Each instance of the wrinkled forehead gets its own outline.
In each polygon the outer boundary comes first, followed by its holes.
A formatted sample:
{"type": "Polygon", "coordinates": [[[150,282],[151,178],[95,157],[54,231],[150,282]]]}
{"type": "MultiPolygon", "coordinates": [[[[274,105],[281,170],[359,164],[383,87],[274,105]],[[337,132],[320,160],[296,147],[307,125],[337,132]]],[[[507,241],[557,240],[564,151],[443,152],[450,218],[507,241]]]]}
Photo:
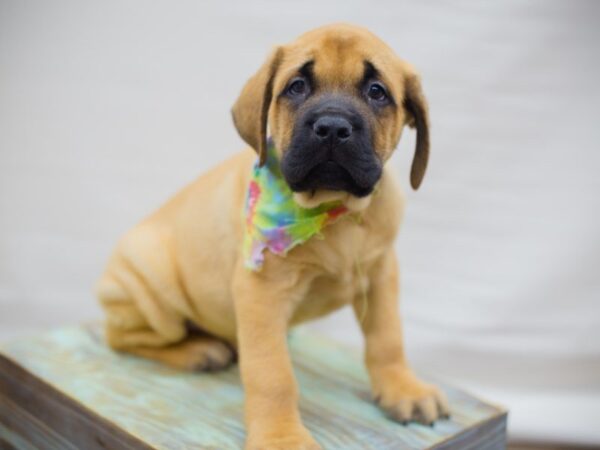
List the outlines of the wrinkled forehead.
{"type": "Polygon", "coordinates": [[[302,36],[297,40],[285,46],[285,55],[276,84],[282,88],[289,79],[298,74],[299,70],[308,66],[320,89],[329,90],[351,89],[355,87],[364,79],[368,64],[372,65],[384,82],[393,85],[397,70],[396,57],[392,50],[380,40],[369,33],[362,33],[354,31],[340,30],[336,32],[330,32],[313,33],[302,36]]]}

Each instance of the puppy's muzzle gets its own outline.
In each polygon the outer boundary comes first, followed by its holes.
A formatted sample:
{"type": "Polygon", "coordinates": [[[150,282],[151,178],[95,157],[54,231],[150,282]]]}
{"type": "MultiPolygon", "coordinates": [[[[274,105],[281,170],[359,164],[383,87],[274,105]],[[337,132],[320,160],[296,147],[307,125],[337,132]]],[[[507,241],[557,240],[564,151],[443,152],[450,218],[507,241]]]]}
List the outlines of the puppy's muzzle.
{"type": "Polygon", "coordinates": [[[322,189],[341,191],[346,191],[358,197],[362,197],[370,194],[382,174],[382,165],[372,146],[370,128],[367,122],[354,107],[351,101],[336,97],[330,97],[317,102],[300,113],[295,123],[290,146],[284,154],[281,164],[282,173],[293,191],[298,192],[322,189]]]}

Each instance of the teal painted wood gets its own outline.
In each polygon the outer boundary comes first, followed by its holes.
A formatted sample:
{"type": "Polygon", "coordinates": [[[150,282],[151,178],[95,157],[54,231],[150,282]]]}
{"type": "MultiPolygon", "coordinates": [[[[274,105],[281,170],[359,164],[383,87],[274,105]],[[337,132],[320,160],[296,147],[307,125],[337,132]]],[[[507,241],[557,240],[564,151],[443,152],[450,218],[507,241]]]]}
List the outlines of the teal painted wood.
{"type": "MultiPolygon", "coordinates": [[[[0,352],[56,389],[150,446],[159,449],[238,449],[242,447],[245,434],[242,419],[243,395],[237,367],[219,373],[203,374],[182,373],[147,360],[115,353],[105,346],[98,326],[62,328],[43,335],[13,342],[0,346],[0,352]]],[[[304,422],[325,449],[363,450],[368,449],[421,449],[425,448],[500,449],[505,447],[506,412],[458,390],[445,387],[451,404],[451,420],[439,421],[433,428],[416,424],[403,426],[390,420],[371,402],[367,376],[359,355],[335,343],[300,330],[293,333],[288,341],[301,392],[300,408],[304,422]]]]}

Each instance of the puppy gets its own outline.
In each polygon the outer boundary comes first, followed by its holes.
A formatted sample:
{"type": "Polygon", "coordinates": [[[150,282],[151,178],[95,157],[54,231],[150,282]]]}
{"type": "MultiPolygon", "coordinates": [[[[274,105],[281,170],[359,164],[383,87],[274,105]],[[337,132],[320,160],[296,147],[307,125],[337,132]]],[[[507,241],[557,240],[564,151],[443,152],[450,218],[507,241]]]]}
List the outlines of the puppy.
{"type": "Polygon", "coordinates": [[[289,327],[324,315],[348,304],[353,306],[366,340],[366,361],[375,400],[395,420],[431,423],[449,412],[443,392],[415,377],[406,360],[398,311],[398,270],[393,244],[403,212],[403,199],[385,164],[397,146],[405,124],[417,129],[417,141],[410,177],[412,187],[417,190],[423,178],[429,155],[428,113],[419,78],[414,69],[366,29],[346,25],[330,25],[309,32],[289,44],[276,47],[259,70],[245,85],[231,113],[241,138],[256,152],[244,150],[199,178],[121,238],[96,289],[106,314],[106,340],[113,349],[150,358],[186,370],[216,370],[228,366],[239,352],[241,376],[245,391],[246,449],[320,449],[302,423],[298,409],[298,389],[285,343],[289,327]],[[267,235],[274,230],[295,238],[284,245],[267,235]],[[305,226],[289,229],[309,219],[308,235],[305,226]],[[259,220],[273,221],[271,229],[259,220]]]}

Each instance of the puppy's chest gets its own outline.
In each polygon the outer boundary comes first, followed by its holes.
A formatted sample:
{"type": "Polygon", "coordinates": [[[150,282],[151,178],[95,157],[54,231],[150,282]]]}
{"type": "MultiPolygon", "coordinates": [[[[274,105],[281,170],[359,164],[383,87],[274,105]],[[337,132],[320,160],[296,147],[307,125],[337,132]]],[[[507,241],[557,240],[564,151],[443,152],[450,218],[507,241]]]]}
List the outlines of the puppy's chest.
{"type": "Polygon", "coordinates": [[[369,279],[368,275],[373,265],[384,252],[387,247],[384,242],[367,224],[355,221],[346,223],[337,223],[326,229],[322,239],[318,239],[310,244],[314,271],[314,278],[306,295],[300,302],[293,320],[295,322],[301,322],[322,316],[351,303],[356,299],[367,294],[369,287],[369,279]]]}
{"type": "Polygon", "coordinates": [[[357,266],[370,266],[387,248],[391,244],[388,233],[384,233],[371,221],[358,217],[351,216],[343,219],[324,229],[321,237],[315,238],[309,245],[315,261],[325,274],[329,274],[337,279],[349,276],[357,266]]]}

